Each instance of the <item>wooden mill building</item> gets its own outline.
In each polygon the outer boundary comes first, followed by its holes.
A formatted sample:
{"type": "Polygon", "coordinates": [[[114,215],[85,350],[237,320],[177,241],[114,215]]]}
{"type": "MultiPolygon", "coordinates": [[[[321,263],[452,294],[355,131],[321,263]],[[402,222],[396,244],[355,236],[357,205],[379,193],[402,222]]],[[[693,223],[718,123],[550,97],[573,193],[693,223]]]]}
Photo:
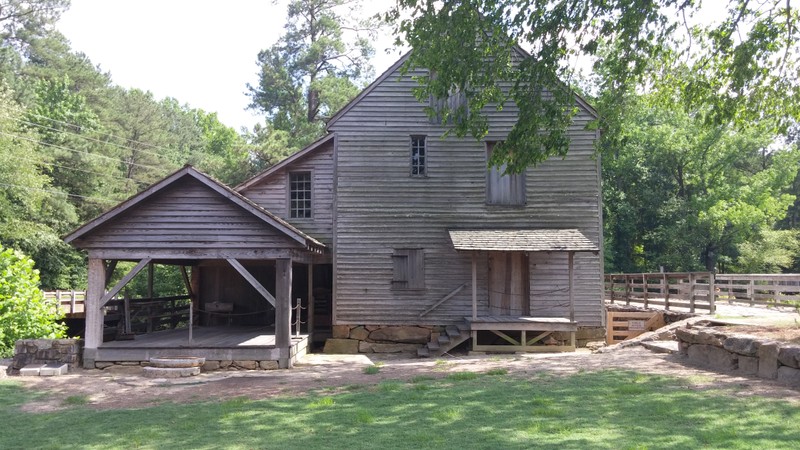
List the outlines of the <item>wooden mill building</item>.
{"type": "Polygon", "coordinates": [[[518,116],[515,104],[488,110],[489,134],[482,140],[442,136],[445,128],[430,120],[412,92],[423,69],[401,74],[403,57],[328,122],[328,135],[235,188],[227,187],[190,167],[183,168],[65,237],[67,241],[89,253],[85,366],[104,361],[141,360],[157,355],[190,354],[221,360],[276,361],[285,368],[308,346],[308,335],[327,339],[330,350],[371,352],[418,349],[420,355],[441,353],[471,337],[473,350],[526,351],[564,351],[576,348],[576,332],[603,329],[600,168],[594,145],[599,133],[585,128],[597,113],[576,95],[577,113],[569,130],[571,145],[567,158],[553,158],[518,175],[487,166],[494,143],[504,140],[518,116]],[[191,343],[185,330],[158,331],[127,341],[103,341],[103,307],[139,271],[153,263],[186,266],[185,279],[192,306],[194,333],[191,343]],[[117,260],[136,262],[133,271],[111,287],[109,273],[117,260]],[[305,322],[298,335],[290,325],[305,322]]]}

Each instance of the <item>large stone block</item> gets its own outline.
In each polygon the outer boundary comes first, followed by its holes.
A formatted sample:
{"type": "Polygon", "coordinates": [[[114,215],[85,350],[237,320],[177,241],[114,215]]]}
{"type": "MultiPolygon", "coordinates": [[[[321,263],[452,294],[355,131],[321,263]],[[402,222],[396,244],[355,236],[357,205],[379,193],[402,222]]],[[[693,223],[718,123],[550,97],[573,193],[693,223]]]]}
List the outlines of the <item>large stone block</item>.
{"type": "Polygon", "coordinates": [[[234,362],[233,360],[233,365],[239,368],[247,370],[254,370],[258,368],[258,364],[256,361],[250,360],[235,360],[234,362]]]}
{"type": "Polygon", "coordinates": [[[696,344],[689,347],[688,352],[689,360],[693,363],[711,368],[720,371],[731,371],[737,369],[738,365],[738,360],[737,355],[729,352],[719,347],[711,345],[696,344]]]}
{"type": "Polygon", "coordinates": [[[676,337],[680,340],[693,344],[710,345],[720,347],[722,347],[722,341],[727,337],[720,333],[702,328],[679,328],[675,330],[676,337]]]}
{"type": "Polygon", "coordinates": [[[412,326],[387,326],[370,332],[369,339],[373,341],[384,341],[406,343],[412,343],[423,344],[429,341],[431,330],[427,328],[412,326]]]}
{"type": "Polygon", "coordinates": [[[332,328],[332,337],[335,339],[348,339],[350,332],[350,326],[346,325],[334,325],[332,328]]]}
{"type": "Polygon", "coordinates": [[[265,361],[260,361],[260,368],[266,370],[275,370],[279,369],[279,365],[278,361],[268,360],[263,360],[265,361]]]}
{"type": "Polygon", "coordinates": [[[723,348],[728,351],[742,355],[749,356],[755,356],[757,353],[760,346],[761,342],[757,337],[745,335],[737,335],[726,338],[723,342],[723,348]]]}
{"type": "Polygon", "coordinates": [[[349,335],[350,339],[359,340],[363,340],[367,339],[370,333],[365,327],[361,326],[351,329],[349,335]]]}
{"type": "Polygon", "coordinates": [[[786,366],[794,368],[800,368],[800,346],[791,345],[789,346],[782,346],[779,351],[777,356],[780,363],[786,366]]]}
{"type": "Polygon", "coordinates": [[[759,359],[756,357],[740,355],[738,357],[738,373],[748,376],[754,376],[758,374],[759,368],[759,359]]]}
{"type": "Polygon", "coordinates": [[[220,361],[212,360],[207,360],[202,366],[202,371],[205,372],[219,370],[220,368],[220,361]]]}
{"type": "Polygon", "coordinates": [[[400,353],[405,352],[409,353],[416,352],[420,346],[417,344],[391,343],[377,343],[362,341],[359,344],[359,351],[362,353],[400,353]]]}
{"type": "Polygon", "coordinates": [[[778,369],[777,374],[777,379],[782,382],[787,383],[794,386],[800,386],[800,369],[784,366],[783,366],[778,369]]]}
{"type": "Polygon", "coordinates": [[[331,354],[356,354],[359,352],[358,345],[359,341],[348,339],[327,339],[322,353],[331,354]]]}
{"type": "Polygon", "coordinates": [[[780,365],[778,361],[778,353],[780,349],[780,344],[776,342],[762,342],[757,353],[759,361],[758,376],[762,378],[771,379],[776,379],[778,368],[780,365]]]}

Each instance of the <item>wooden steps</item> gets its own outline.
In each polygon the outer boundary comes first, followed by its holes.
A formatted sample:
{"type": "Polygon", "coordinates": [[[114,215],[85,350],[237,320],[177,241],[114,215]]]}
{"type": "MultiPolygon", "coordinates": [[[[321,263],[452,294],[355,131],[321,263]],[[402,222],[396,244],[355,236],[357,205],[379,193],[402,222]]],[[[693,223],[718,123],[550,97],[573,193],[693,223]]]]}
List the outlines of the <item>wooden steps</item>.
{"type": "Polygon", "coordinates": [[[436,339],[433,339],[424,346],[417,350],[417,355],[421,357],[440,356],[448,352],[465,341],[470,338],[469,329],[467,323],[461,323],[457,325],[449,325],[445,327],[444,333],[440,334],[436,339]]]}

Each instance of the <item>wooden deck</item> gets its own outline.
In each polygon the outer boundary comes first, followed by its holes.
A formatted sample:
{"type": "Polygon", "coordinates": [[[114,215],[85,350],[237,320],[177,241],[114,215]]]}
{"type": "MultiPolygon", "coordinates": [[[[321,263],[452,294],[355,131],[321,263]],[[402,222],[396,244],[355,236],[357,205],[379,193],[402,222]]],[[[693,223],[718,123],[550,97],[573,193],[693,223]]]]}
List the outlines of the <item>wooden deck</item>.
{"type": "Polygon", "coordinates": [[[480,316],[476,317],[464,317],[472,334],[472,351],[502,352],[566,352],[575,350],[575,333],[577,329],[577,322],[564,318],[535,317],[527,316],[480,316]],[[479,342],[479,331],[487,331],[500,338],[504,342],[501,344],[487,344],[479,342]],[[567,332],[570,340],[553,345],[544,345],[554,332],[567,332]]]}
{"type": "MultiPolygon", "coordinates": [[[[96,361],[147,361],[151,357],[174,356],[191,356],[204,357],[208,360],[253,360],[257,361],[278,360],[280,351],[275,345],[275,335],[273,327],[236,327],[221,326],[217,327],[194,327],[191,344],[188,340],[189,332],[188,328],[161,331],[137,335],[134,340],[124,340],[105,342],[98,348],[96,361]]],[[[295,360],[307,352],[308,335],[292,336],[290,354],[295,360]]]]}

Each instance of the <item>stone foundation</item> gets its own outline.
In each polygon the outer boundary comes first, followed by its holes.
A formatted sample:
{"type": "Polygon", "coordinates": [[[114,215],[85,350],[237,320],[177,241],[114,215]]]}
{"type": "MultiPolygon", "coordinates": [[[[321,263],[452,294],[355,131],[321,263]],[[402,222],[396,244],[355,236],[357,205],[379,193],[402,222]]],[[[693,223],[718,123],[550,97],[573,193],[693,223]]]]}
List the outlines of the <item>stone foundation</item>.
{"type": "Polygon", "coordinates": [[[70,370],[79,364],[80,366],[83,346],[83,341],[78,339],[27,339],[16,341],[13,361],[8,370],[8,375],[18,375],[20,369],[30,364],[67,364],[70,370]]]}
{"type": "Polygon", "coordinates": [[[412,353],[431,340],[432,336],[436,336],[444,331],[444,327],[436,326],[419,326],[345,325],[334,325],[332,329],[332,338],[327,340],[324,349],[324,353],[339,354],[374,353],[412,353]]]}
{"type": "MultiPolygon", "coordinates": [[[[246,370],[275,370],[279,369],[279,361],[267,360],[258,361],[254,360],[239,360],[235,361],[229,360],[206,360],[201,367],[202,372],[207,372],[221,370],[233,371],[246,370]]],[[[150,362],[146,361],[139,362],[135,361],[106,361],[95,363],[95,368],[103,370],[113,370],[117,367],[144,366],[143,367],[151,366],[150,362]]]]}
{"type": "Polygon", "coordinates": [[[800,386],[800,346],[747,335],[728,334],[723,327],[688,327],[676,329],[675,334],[679,342],[679,351],[693,363],[704,366],[716,371],[731,372],[746,376],[757,376],[762,378],[773,379],[795,386],[800,386]]]}
{"type": "MultiPolygon", "coordinates": [[[[414,353],[421,347],[444,332],[444,326],[426,326],[336,325],[332,327],[332,338],[327,339],[323,352],[333,354],[382,353],[414,353]]],[[[576,347],[585,347],[590,342],[605,340],[605,327],[580,327],[576,333],[576,347]]],[[[569,332],[554,332],[553,335],[557,340],[569,341],[569,332]]]]}

